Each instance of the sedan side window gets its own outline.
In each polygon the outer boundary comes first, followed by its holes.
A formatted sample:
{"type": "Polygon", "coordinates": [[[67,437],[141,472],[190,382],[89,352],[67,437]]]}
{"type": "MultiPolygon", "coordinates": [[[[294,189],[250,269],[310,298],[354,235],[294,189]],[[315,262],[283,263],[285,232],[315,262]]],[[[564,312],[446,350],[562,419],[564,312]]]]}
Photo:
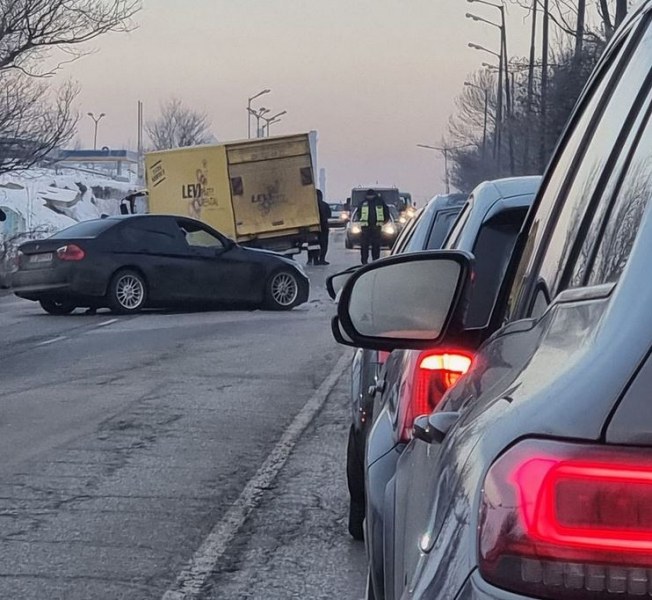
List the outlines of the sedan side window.
{"type": "Polygon", "coordinates": [[[220,238],[216,236],[211,232],[197,224],[187,221],[180,221],[179,225],[189,246],[196,249],[205,249],[207,248],[216,250],[224,248],[224,244],[220,238]]]}

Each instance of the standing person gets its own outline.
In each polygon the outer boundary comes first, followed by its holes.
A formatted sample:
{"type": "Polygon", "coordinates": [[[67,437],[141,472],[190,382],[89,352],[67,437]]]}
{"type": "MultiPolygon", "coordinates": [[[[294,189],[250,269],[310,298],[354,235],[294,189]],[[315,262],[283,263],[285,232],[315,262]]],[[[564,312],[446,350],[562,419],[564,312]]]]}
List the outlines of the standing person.
{"type": "Polygon", "coordinates": [[[380,252],[382,231],[382,226],[390,220],[390,212],[388,207],[379,194],[372,189],[368,189],[365,195],[365,199],[360,205],[358,209],[359,213],[359,222],[361,229],[361,260],[362,264],[367,264],[369,255],[369,250],[371,245],[372,260],[378,260],[380,256],[380,252]]]}
{"type": "Polygon", "coordinates": [[[317,194],[320,222],[320,230],[319,241],[320,249],[318,259],[315,264],[320,265],[327,265],[331,263],[325,261],[329,243],[329,220],[333,214],[330,207],[323,199],[323,195],[321,190],[317,190],[317,194]]]}

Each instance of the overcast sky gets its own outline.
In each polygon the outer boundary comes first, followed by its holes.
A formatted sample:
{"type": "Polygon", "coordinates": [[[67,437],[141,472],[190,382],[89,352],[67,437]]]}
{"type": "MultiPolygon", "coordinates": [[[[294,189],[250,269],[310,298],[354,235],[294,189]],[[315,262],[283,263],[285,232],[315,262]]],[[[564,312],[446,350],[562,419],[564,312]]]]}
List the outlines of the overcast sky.
{"type": "MultiPolygon", "coordinates": [[[[399,186],[421,201],[443,191],[443,163],[435,152],[416,148],[417,143],[438,144],[446,130],[446,125],[466,76],[492,56],[467,48],[469,40],[498,51],[498,29],[465,19],[468,10],[494,21],[500,16],[496,9],[459,0],[144,0],[144,9],[137,17],[139,28],[129,34],[111,35],[95,42],[95,53],[65,68],[63,76],[72,77],[81,83],[80,111],[108,114],[99,127],[98,146],[135,147],[137,100],[144,101],[146,119],[155,117],[161,101],[176,95],[189,106],[208,113],[214,133],[220,141],[247,137],[246,98],[267,87],[273,90],[256,104],[279,112],[286,109],[289,113],[272,130],[275,135],[316,130],[319,134],[319,166],[327,170],[327,197],[332,200],[345,198],[352,186],[376,182],[399,186]]],[[[520,9],[509,6],[509,53],[526,55],[528,45],[528,26],[520,9]]],[[[78,130],[81,145],[91,147],[93,128],[90,118],[84,115],[78,130]]]]}

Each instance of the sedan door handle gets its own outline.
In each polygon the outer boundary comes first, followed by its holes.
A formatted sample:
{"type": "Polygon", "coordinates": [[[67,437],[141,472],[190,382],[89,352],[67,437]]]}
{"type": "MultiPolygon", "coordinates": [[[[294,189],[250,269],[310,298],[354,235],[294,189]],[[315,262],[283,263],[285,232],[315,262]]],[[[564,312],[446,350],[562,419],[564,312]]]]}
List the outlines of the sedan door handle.
{"type": "Polygon", "coordinates": [[[458,420],[460,416],[460,412],[438,412],[427,416],[423,416],[416,419],[413,428],[413,437],[429,444],[437,443],[441,444],[452,427],[458,420]]]}

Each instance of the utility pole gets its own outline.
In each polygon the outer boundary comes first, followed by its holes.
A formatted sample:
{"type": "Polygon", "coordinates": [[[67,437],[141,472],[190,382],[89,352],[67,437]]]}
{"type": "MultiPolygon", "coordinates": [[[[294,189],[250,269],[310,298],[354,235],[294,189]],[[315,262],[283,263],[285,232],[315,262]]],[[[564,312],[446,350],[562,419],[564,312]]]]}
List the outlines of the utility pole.
{"type": "Polygon", "coordinates": [[[549,24],[550,20],[549,5],[549,0],[543,0],[543,16],[542,49],[541,97],[541,106],[540,110],[541,118],[540,125],[541,129],[540,136],[540,149],[539,164],[540,170],[542,173],[546,165],[547,149],[546,139],[547,139],[546,131],[547,125],[547,98],[548,76],[549,35],[549,24]]]}
{"type": "MultiPolygon", "coordinates": [[[[529,59],[528,72],[528,81],[526,109],[527,123],[530,123],[532,109],[534,86],[534,72],[536,57],[536,30],[537,22],[538,0],[533,0],[532,9],[532,22],[529,59]]],[[[524,164],[526,169],[529,169],[529,156],[531,140],[530,128],[526,127],[526,134],[524,156],[524,164]]]]}
{"type": "Polygon", "coordinates": [[[143,105],[142,101],[138,101],[138,109],[137,123],[138,130],[137,141],[138,164],[137,169],[137,177],[139,185],[142,185],[144,181],[143,149],[143,105]]]}
{"type": "Polygon", "coordinates": [[[575,65],[578,66],[581,61],[585,30],[586,8],[586,0],[578,0],[576,32],[576,38],[574,58],[575,65]]]}

